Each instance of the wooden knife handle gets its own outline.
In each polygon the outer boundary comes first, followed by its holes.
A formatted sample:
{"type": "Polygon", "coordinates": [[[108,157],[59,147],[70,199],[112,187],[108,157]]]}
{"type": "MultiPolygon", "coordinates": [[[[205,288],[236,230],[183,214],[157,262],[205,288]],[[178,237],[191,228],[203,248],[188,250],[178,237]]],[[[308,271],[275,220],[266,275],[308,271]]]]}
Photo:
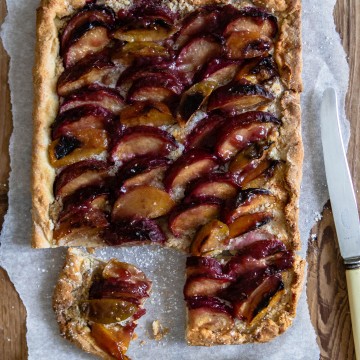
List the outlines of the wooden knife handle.
{"type": "Polygon", "coordinates": [[[348,294],[350,308],[354,342],[355,348],[355,352],[357,360],[360,360],[360,268],[353,269],[346,269],[346,278],[347,282],[348,294]]]}

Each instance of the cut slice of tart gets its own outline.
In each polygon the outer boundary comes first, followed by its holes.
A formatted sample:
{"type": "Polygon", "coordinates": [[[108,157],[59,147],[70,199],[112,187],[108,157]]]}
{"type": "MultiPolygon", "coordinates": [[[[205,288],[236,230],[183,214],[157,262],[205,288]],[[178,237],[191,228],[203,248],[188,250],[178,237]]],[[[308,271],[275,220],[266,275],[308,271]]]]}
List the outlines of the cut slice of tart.
{"type": "Polygon", "coordinates": [[[265,239],[254,242],[238,251],[232,256],[222,256],[217,254],[216,258],[208,257],[194,256],[187,258],[187,279],[184,289],[184,295],[187,307],[187,319],[186,340],[189,345],[198,345],[209,346],[223,344],[238,344],[250,342],[266,342],[283,333],[291,324],[296,312],[294,304],[297,300],[302,283],[302,273],[306,263],[292,252],[288,251],[283,243],[276,239],[267,240],[265,239]]]}
{"type": "Polygon", "coordinates": [[[116,259],[111,259],[107,262],[96,258],[89,254],[74,248],[69,248],[67,254],[64,266],[54,291],[53,300],[53,306],[60,329],[61,335],[77,345],[85,351],[96,355],[103,359],[111,359],[124,360],[129,359],[125,354],[134,335],[134,331],[137,325],[137,320],[145,314],[144,304],[150,293],[152,284],[141,270],[130,264],[122,262],[116,259]]]}

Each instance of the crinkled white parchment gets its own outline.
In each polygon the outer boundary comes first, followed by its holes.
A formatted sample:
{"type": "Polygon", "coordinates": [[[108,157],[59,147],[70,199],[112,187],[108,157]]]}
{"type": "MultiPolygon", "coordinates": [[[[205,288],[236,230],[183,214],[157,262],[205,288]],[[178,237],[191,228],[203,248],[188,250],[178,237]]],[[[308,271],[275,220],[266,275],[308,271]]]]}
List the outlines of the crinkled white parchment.
{"type": "MultiPolygon", "coordinates": [[[[61,338],[51,307],[51,299],[54,285],[64,260],[65,249],[34,250],[30,248],[31,224],[30,169],[31,163],[32,111],[32,73],[35,39],[35,10],[40,0],[7,0],[8,14],[1,30],[1,36],[5,47],[11,57],[9,78],[14,128],[10,143],[11,166],[9,200],[9,209],[6,216],[1,237],[0,262],[8,272],[27,309],[27,339],[30,359],[49,359],[60,360],[93,358],[61,338]]],[[[137,332],[140,338],[132,343],[128,354],[135,359],[215,359],[219,360],[250,359],[282,360],[295,359],[318,360],[319,354],[315,334],[309,318],[305,291],[303,291],[294,325],[284,334],[268,344],[229,346],[220,346],[213,348],[187,347],[184,338],[185,311],[182,293],[184,278],[185,256],[171,250],[154,247],[139,247],[102,250],[95,254],[105,258],[115,256],[135,264],[144,270],[154,280],[154,289],[152,297],[147,304],[148,313],[141,319],[137,332]],[[151,340],[151,322],[158,318],[164,326],[170,329],[170,333],[161,341],[151,340]]],[[[321,1],[303,0],[303,51],[304,69],[303,73],[304,89],[302,97],[302,118],[305,153],[304,171],[300,204],[301,211],[300,226],[303,245],[301,255],[305,256],[309,231],[328,197],[323,166],[322,151],[319,137],[320,129],[318,116],[322,92],[328,86],[334,86],[339,94],[340,114],[344,136],[347,142],[349,138],[349,125],[345,118],[344,103],[349,74],[346,58],[333,22],[333,8],[336,0],[325,0],[321,1]]]]}

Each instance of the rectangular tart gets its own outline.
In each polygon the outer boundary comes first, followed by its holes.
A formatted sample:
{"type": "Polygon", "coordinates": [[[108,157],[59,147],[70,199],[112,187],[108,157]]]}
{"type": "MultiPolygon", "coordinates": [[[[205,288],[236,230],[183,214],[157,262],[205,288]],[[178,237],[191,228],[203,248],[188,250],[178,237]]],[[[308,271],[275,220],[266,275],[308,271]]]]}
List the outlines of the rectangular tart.
{"type": "Polygon", "coordinates": [[[300,289],[304,263],[295,253],[300,247],[298,223],[298,207],[303,155],[300,124],[301,62],[300,0],[213,0],[123,1],[43,0],[37,14],[36,61],[34,71],[34,122],[32,190],[33,198],[33,247],[40,248],[63,246],[114,246],[150,243],[175,248],[191,254],[187,264],[187,279],[184,292],[188,310],[187,342],[191,345],[232,344],[267,341],[281,333],[290,325],[295,314],[300,289]]]}

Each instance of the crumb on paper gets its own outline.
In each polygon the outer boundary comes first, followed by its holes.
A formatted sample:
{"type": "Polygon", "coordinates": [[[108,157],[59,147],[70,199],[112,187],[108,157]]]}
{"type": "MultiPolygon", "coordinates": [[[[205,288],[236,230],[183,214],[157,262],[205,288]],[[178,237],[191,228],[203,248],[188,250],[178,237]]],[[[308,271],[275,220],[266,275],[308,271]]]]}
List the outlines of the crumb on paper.
{"type": "Polygon", "coordinates": [[[91,247],[87,247],[86,249],[89,254],[94,254],[95,250],[95,248],[91,247]]]}
{"type": "Polygon", "coordinates": [[[313,233],[311,234],[310,235],[310,240],[312,241],[316,241],[317,239],[317,234],[313,233]]]}
{"type": "Polygon", "coordinates": [[[164,327],[160,324],[159,320],[156,320],[152,322],[152,327],[154,339],[158,341],[162,339],[169,331],[169,329],[164,327]]]}
{"type": "Polygon", "coordinates": [[[146,343],[147,342],[143,340],[140,342],[140,346],[144,346],[146,343]]]}
{"type": "Polygon", "coordinates": [[[315,214],[314,220],[317,222],[322,219],[322,214],[318,212],[313,213],[315,214]]]}

